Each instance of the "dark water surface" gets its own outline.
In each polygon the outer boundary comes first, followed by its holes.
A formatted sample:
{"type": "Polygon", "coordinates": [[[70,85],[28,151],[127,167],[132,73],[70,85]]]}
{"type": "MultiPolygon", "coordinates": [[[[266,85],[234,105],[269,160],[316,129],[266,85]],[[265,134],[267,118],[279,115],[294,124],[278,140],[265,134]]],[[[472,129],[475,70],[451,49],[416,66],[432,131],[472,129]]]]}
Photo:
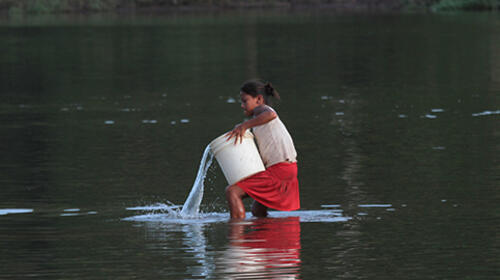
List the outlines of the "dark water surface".
{"type": "Polygon", "coordinates": [[[344,279],[495,279],[499,274],[499,166],[500,16],[496,14],[397,15],[350,15],[295,13],[230,13],[217,15],[166,15],[162,16],[1,19],[0,28],[0,279],[344,279]],[[224,196],[225,180],[216,163],[209,170],[199,219],[176,219],[167,210],[184,202],[192,186],[206,144],[244,119],[237,100],[240,83],[251,77],[266,77],[280,90],[283,101],[277,109],[294,138],[299,155],[299,174],[302,209],[297,212],[272,212],[269,219],[248,218],[242,222],[229,223],[224,196]]]}

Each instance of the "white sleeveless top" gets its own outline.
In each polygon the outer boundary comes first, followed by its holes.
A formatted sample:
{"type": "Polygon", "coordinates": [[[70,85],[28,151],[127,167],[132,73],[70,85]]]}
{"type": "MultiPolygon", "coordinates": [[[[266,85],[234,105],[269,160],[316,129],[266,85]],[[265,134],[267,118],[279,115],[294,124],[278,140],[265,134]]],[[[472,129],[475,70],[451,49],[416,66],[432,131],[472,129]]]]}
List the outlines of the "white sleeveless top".
{"type": "MultiPolygon", "coordinates": [[[[291,136],[283,123],[278,116],[269,122],[262,125],[253,127],[252,131],[253,131],[261,157],[266,168],[275,164],[282,162],[296,162],[297,154],[291,136]]],[[[270,106],[269,108],[274,111],[270,106]]]]}

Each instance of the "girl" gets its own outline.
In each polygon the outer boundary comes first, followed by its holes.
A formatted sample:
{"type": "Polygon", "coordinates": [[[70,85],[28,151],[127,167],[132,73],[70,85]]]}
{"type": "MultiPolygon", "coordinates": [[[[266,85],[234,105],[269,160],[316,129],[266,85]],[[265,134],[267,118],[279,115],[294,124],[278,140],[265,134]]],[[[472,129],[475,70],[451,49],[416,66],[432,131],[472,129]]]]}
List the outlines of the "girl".
{"type": "Polygon", "coordinates": [[[279,118],[276,112],[269,106],[271,96],[279,101],[279,94],[270,84],[257,80],[252,80],[244,83],[240,90],[241,106],[247,116],[254,117],[238,125],[231,131],[226,134],[228,142],[233,137],[235,144],[241,143],[245,130],[252,128],[261,157],[267,170],[253,175],[226,188],[226,198],[228,202],[231,218],[245,219],[245,210],[242,199],[250,196],[255,200],[252,206],[252,214],[257,217],[267,217],[267,207],[283,211],[290,211],[300,208],[296,158],[297,154],[291,137],[286,128],[279,118]]]}

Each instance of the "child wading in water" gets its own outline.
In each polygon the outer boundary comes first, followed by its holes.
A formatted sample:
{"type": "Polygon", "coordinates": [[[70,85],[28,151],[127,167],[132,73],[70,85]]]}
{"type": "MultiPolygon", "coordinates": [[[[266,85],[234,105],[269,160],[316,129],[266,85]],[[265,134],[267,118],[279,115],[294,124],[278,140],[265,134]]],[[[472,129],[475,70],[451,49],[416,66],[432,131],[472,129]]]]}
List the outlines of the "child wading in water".
{"type": "Polygon", "coordinates": [[[300,209],[299,190],[297,175],[296,151],[291,136],[275,111],[269,105],[271,96],[279,101],[279,94],[270,84],[255,80],[244,82],[240,90],[241,106],[247,116],[254,117],[238,125],[231,131],[227,133],[227,140],[234,138],[235,144],[240,143],[246,130],[252,128],[261,157],[265,166],[266,170],[253,175],[226,188],[226,198],[228,202],[231,218],[245,219],[245,210],[242,198],[251,197],[255,200],[252,206],[252,214],[257,217],[266,217],[268,208],[284,211],[300,209]]]}

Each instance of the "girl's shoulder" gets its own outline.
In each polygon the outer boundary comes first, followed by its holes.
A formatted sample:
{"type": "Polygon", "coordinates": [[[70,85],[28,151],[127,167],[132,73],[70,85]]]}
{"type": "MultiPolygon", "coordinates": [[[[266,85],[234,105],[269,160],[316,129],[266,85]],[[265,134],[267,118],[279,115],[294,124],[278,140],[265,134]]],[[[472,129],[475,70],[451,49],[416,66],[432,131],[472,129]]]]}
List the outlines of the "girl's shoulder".
{"type": "Polygon", "coordinates": [[[262,107],[263,107],[263,111],[271,111],[276,113],[276,111],[270,106],[266,104],[263,104],[262,107]]]}
{"type": "Polygon", "coordinates": [[[258,115],[264,112],[269,111],[276,113],[276,112],[273,108],[268,105],[264,104],[261,105],[254,109],[255,115],[258,115]]]}

